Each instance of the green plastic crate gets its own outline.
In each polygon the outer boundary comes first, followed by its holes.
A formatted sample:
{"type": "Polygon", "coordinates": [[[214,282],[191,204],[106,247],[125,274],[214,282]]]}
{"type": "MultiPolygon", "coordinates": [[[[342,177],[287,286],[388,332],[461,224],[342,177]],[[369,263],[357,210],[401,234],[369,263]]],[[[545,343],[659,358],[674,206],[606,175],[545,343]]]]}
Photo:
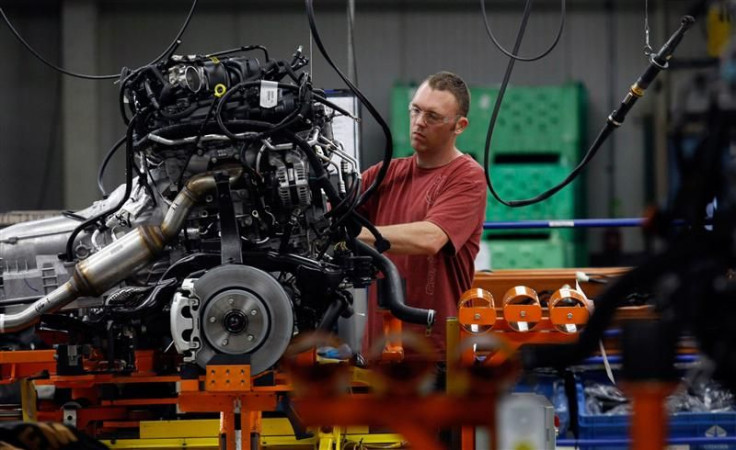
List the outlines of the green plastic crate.
{"type": "Polygon", "coordinates": [[[561,268],[578,266],[575,260],[575,248],[573,243],[557,239],[527,240],[499,240],[487,240],[491,255],[491,261],[490,265],[492,270],[509,269],[561,268]]]}
{"type": "Polygon", "coordinates": [[[508,89],[503,102],[494,134],[492,145],[493,155],[514,154],[558,154],[562,164],[570,164],[578,160],[584,140],[586,95],[583,86],[577,82],[560,86],[526,87],[516,87],[508,89]]]}
{"type": "MultiPolygon", "coordinates": [[[[503,200],[517,200],[530,198],[537,195],[559,183],[569,174],[572,168],[555,164],[494,164],[491,169],[491,178],[496,191],[503,200]]],[[[512,222],[530,220],[545,220],[570,219],[581,217],[585,212],[581,210],[582,205],[579,199],[581,182],[576,180],[551,197],[539,203],[524,207],[512,208],[499,203],[489,192],[486,209],[486,221],[501,222],[512,222]]],[[[551,229],[539,229],[515,230],[486,230],[485,235],[526,234],[549,234],[551,229]]],[[[559,233],[567,240],[573,240],[575,229],[559,229],[559,233]]]]}

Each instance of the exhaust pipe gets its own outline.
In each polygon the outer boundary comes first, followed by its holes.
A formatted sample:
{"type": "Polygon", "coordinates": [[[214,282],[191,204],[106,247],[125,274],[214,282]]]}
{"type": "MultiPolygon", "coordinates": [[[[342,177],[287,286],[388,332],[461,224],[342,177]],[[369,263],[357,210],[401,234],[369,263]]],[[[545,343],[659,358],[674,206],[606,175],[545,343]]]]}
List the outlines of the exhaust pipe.
{"type": "MultiPolygon", "coordinates": [[[[41,315],[54,312],[81,296],[98,296],[145,265],[161,252],[168,241],[179,233],[192,207],[199,202],[203,195],[216,187],[215,173],[209,172],[191,178],[174,200],[160,226],[140,226],[76,265],[71,279],[56,289],[19,312],[11,314],[0,314],[0,333],[16,332],[35,324],[41,315]]],[[[233,168],[225,171],[230,177],[231,184],[242,175],[242,168],[233,168]]]]}

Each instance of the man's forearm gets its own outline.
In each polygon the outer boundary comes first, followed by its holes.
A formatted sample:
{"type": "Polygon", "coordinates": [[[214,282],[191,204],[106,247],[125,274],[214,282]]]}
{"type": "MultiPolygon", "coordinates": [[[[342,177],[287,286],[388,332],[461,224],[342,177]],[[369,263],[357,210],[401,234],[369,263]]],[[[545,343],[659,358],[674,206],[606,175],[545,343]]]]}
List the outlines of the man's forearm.
{"type": "MultiPolygon", "coordinates": [[[[391,243],[391,247],[387,252],[397,254],[428,255],[432,255],[437,253],[442,249],[449,239],[445,232],[438,226],[433,223],[425,221],[403,224],[389,225],[376,227],[382,236],[391,243]]],[[[362,241],[371,245],[375,244],[375,237],[364,227],[358,237],[362,241]]]]}

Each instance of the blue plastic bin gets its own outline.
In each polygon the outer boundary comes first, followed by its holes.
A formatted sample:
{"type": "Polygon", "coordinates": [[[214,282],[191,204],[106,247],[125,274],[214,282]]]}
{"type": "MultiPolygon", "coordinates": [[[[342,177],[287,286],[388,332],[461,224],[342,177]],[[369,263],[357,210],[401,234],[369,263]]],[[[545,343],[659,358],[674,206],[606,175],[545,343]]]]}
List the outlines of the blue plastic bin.
{"type": "MultiPolygon", "coordinates": [[[[679,444],[682,443],[679,438],[698,438],[699,444],[690,445],[690,450],[736,450],[736,442],[730,443],[702,443],[703,439],[712,438],[736,438],[736,412],[722,412],[720,413],[678,413],[670,416],[669,429],[669,437],[679,444]]],[[[583,383],[577,382],[578,421],[580,433],[578,438],[591,442],[591,440],[629,439],[630,415],[591,415],[586,413],[583,383]]],[[[614,446],[580,445],[580,449],[626,450],[628,445],[614,446]]]]}

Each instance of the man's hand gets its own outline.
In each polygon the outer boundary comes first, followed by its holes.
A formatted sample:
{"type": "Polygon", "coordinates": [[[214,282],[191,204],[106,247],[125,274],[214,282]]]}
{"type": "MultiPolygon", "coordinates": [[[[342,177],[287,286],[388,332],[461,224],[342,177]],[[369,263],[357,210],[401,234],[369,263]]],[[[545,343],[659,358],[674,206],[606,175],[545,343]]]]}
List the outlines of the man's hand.
{"type": "MultiPolygon", "coordinates": [[[[410,223],[381,226],[376,227],[383,237],[391,243],[388,253],[414,255],[433,255],[438,253],[449,241],[448,235],[438,226],[431,222],[424,221],[410,223]]],[[[373,235],[364,227],[358,236],[358,239],[370,245],[374,245],[375,239],[373,235]]]]}

